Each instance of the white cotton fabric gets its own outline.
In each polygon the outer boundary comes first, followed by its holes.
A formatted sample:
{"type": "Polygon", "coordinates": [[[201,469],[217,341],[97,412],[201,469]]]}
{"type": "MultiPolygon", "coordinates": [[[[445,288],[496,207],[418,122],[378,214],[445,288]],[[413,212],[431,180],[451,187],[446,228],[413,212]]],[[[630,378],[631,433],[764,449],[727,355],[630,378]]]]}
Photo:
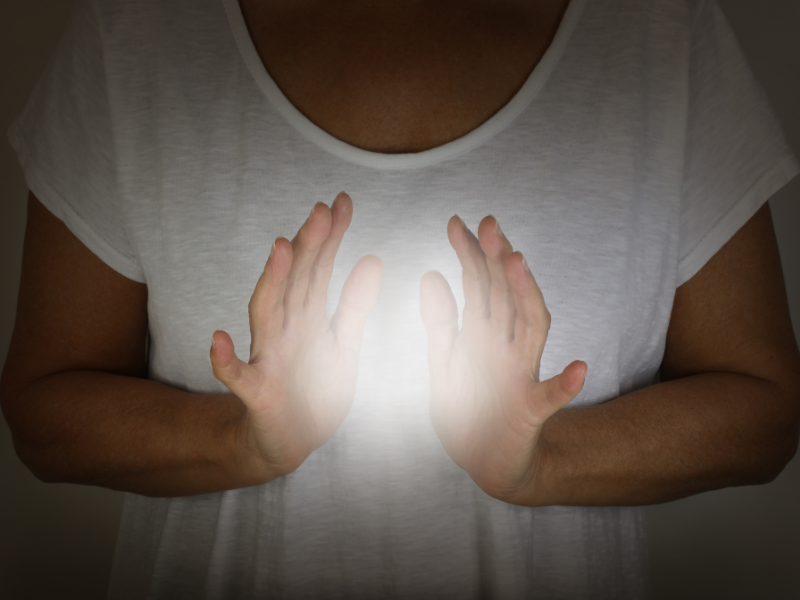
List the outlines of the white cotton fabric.
{"type": "Polygon", "coordinates": [[[316,201],[330,202],[341,189],[354,198],[354,219],[341,247],[329,295],[329,311],[334,309],[345,277],[360,256],[375,252],[385,263],[381,295],[366,328],[355,404],[340,430],[294,473],[266,485],[186,498],[154,499],[127,493],[110,586],[110,599],[357,598],[448,598],[637,599],[650,597],[643,512],[640,508],[516,507],[487,497],[444,453],[429,423],[425,333],[419,317],[418,283],[422,273],[436,268],[446,276],[463,307],[459,264],[446,239],[446,222],[456,212],[474,229],[486,214],[495,214],[512,244],[527,257],[553,319],[541,365],[541,378],[553,377],[576,358],[589,364],[587,380],[573,407],[609,401],[650,384],[662,359],[675,289],[691,278],[772,195],[798,172],[798,165],[720,10],[712,0],[573,0],[551,47],[514,100],[483,126],[453,143],[414,155],[381,155],[353,148],[318,129],[289,104],[263,68],[245,29],[236,0],[79,0],[61,44],[25,109],[8,133],[33,192],[87,247],[120,274],[149,286],[150,378],[190,392],[227,392],[212,374],[207,352],[213,330],[229,331],[240,357],[247,361],[249,344],[247,304],[276,236],[292,237],[316,201]]]}

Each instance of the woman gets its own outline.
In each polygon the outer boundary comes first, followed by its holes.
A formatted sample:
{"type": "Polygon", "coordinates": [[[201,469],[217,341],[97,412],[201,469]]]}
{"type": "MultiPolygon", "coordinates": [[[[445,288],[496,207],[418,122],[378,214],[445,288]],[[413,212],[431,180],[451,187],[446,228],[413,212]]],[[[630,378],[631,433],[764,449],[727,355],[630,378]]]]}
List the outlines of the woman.
{"type": "Polygon", "coordinates": [[[128,491],[113,576],[111,597],[427,596],[643,597],[647,592],[640,506],[720,487],[770,481],[795,452],[798,416],[797,344],[791,335],[767,201],[798,169],[715,4],[706,2],[592,2],[311,5],[207,0],[184,5],[80,3],[55,61],[11,134],[33,191],[18,323],[3,379],[3,406],[21,458],[43,480],[84,482],[128,491]],[[348,189],[329,208],[318,203],[292,242],[274,238],[295,229],[314,200],[328,202],[336,189],[348,189]],[[449,286],[462,270],[464,283],[462,328],[449,286]],[[444,226],[456,256],[445,256],[444,226]],[[664,383],[647,387],[660,365],[664,383]],[[152,342],[145,362],[145,331],[152,342]]]}

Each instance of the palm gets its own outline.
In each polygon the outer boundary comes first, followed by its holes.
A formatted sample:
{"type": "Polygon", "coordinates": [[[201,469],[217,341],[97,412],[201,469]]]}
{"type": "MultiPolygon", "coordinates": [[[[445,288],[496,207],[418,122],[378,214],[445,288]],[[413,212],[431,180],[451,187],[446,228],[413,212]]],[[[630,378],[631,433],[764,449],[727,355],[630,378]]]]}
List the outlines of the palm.
{"type": "Polygon", "coordinates": [[[421,286],[423,319],[428,330],[431,385],[431,416],[434,427],[446,451],[488,494],[504,499],[517,497],[535,478],[538,434],[545,420],[575,396],[582,385],[584,367],[574,362],[559,376],[545,382],[539,382],[539,367],[549,327],[550,317],[538,287],[519,253],[514,253],[492,217],[486,217],[479,228],[480,241],[455,217],[447,227],[450,240],[464,268],[465,305],[462,330],[458,330],[458,316],[452,292],[442,276],[434,272],[426,274],[421,286]]]}
{"type": "Polygon", "coordinates": [[[317,447],[326,441],[335,431],[341,423],[349,410],[354,393],[358,370],[358,352],[343,348],[326,318],[318,334],[311,342],[296,362],[288,371],[288,395],[292,400],[288,405],[296,410],[298,423],[304,423],[314,438],[313,445],[317,447]]]}
{"type": "Polygon", "coordinates": [[[247,408],[246,423],[251,444],[264,461],[281,473],[295,470],[311,452],[326,442],[340,425],[349,411],[355,391],[360,343],[365,320],[376,299],[382,266],[378,257],[366,256],[357,263],[345,284],[339,306],[330,322],[326,317],[327,289],[339,244],[351,218],[352,206],[350,198],[341,193],[330,210],[319,204],[291,243],[281,237],[277,240],[249,304],[251,339],[250,361],[246,364],[236,359],[231,338],[222,331],[215,335],[216,347],[211,351],[215,375],[239,397],[247,408]]]}

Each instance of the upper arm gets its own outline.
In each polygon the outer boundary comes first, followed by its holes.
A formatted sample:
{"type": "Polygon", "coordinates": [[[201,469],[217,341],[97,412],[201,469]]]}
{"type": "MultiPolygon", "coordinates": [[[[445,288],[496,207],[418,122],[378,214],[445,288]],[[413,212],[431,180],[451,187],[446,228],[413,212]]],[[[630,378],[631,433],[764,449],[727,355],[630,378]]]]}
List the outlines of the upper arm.
{"type": "Polygon", "coordinates": [[[108,266],[81,243],[67,228],[30,193],[22,263],[22,271],[15,326],[0,386],[0,396],[6,416],[13,428],[13,417],[18,411],[13,401],[27,384],[44,376],[70,370],[97,370],[137,377],[146,376],[147,286],[124,277],[108,266]]]}
{"type": "Polygon", "coordinates": [[[737,372],[770,381],[785,391],[792,404],[787,409],[797,419],[800,415],[800,353],[793,333],[778,247],[774,232],[769,206],[766,202],[758,211],[707,263],[696,275],[677,289],[667,336],[665,352],[661,368],[662,382],[704,372],[737,372]]]}

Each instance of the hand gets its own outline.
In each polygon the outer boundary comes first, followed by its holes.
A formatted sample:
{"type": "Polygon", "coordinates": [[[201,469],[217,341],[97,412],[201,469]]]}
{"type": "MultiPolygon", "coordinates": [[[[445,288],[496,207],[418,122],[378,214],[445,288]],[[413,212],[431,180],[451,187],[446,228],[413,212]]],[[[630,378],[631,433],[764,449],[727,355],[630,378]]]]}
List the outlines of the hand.
{"type": "Polygon", "coordinates": [[[448,223],[448,236],[462,266],[465,303],[461,332],[458,328],[458,312],[454,296],[444,277],[438,272],[425,273],[421,282],[421,314],[427,330],[431,389],[430,412],[433,426],[447,454],[490,496],[516,504],[532,504],[543,452],[538,442],[540,430],[547,419],[576,396],[582,389],[587,366],[579,361],[573,362],[560,374],[544,382],[539,381],[540,362],[550,324],[550,316],[541,293],[522,255],[513,249],[492,216],[483,218],[476,237],[455,215],[448,223]]]}
{"type": "Polygon", "coordinates": [[[211,356],[214,375],[247,406],[241,432],[248,453],[257,458],[268,480],[293,471],[316,449],[325,443],[339,427],[350,410],[356,386],[360,346],[365,321],[377,298],[383,265],[377,256],[367,255],[356,264],[344,285],[339,304],[330,322],[326,317],[327,291],[337,250],[352,217],[352,202],[348,195],[340,193],[331,207],[318,203],[291,243],[284,238],[277,238],[249,304],[251,347],[249,364],[236,358],[232,340],[225,331],[214,332],[211,356]]]}

